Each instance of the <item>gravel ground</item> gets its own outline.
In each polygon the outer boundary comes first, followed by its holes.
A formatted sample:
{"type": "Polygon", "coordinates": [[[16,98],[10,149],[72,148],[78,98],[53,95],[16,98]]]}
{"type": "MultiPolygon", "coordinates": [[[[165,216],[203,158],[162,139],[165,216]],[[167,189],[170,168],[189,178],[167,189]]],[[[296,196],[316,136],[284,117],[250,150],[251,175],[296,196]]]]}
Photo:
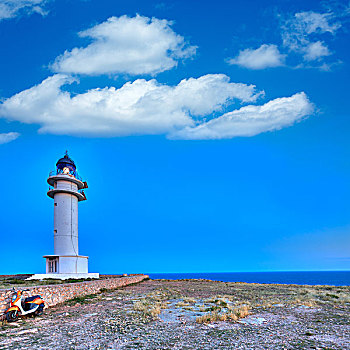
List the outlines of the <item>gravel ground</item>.
{"type": "Polygon", "coordinates": [[[0,349],[183,349],[346,349],[350,349],[350,287],[267,285],[191,280],[172,281],[164,280],[149,280],[139,284],[71,301],[46,310],[43,316],[35,318],[24,318],[15,323],[4,323],[0,328],[0,349]],[[196,322],[197,317],[213,312],[223,314],[243,305],[250,306],[250,315],[236,320],[220,321],[203,324],[196,322]]]}

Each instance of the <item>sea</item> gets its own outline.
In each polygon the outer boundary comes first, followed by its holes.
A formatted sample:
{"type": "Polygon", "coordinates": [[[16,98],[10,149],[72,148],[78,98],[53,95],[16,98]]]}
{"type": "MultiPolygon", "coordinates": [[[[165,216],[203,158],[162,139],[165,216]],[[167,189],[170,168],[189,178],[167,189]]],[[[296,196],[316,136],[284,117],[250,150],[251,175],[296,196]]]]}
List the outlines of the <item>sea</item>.
{"type": "Polygon", "coordinates": [[[307,285],[323,285],[346,286],[350,286],[350,271],[289,271],[287,272],[239,272],[205,273],[149,273],[150,279],[205,279],[217,281],[232,282],[263,283],[288,284],[307,285]]]}

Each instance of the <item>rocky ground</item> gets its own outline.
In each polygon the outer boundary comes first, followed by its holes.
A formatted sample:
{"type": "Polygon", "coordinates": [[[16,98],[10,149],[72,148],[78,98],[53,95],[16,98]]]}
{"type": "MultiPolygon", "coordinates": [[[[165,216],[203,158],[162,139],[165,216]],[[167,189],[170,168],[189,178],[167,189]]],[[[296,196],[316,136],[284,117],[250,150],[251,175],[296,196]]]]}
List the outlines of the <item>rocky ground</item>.
{"type": "Polygon", "coordinates": [[[139,284],[98,294],[76,299],[46,310],[43,316],[35,318],[24,318],[15,323],[3,323],[0,327],[0,349],[185,349],[350,349],[350,287],[266,285],[195,280],[168,281],[164,280],[150,280],[139,284]]]}

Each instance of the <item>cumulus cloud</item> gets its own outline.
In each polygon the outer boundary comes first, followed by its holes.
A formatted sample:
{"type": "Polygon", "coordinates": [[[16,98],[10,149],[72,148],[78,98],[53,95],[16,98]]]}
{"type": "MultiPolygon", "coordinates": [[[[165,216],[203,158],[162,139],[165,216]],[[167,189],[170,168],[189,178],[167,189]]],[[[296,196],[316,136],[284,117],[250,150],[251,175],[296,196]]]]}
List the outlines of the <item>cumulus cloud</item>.
{"type": "Polygon", "coordinates": [[[224,114],[222,110],[233,109],[235,101],[242,103],[254,103],[264,93],[256,91],[255,86],[230,82],[227,76],[220,74],[210,74],[196,78],[184,79],[178,85],[172,86],[158,83],[155,79],[149,80],[140,79],[126,83],[120,88],[111,87],[89,90],[85,93],[72,95],[61,88],[65,85],[73,83],[74,79],[66,75],[58,74],[46,79],[42,83],[9,98],[0,105],[0,116],[12,120],[40,125],[40,132],[84,136],[103,136],[108,137],[147,134],[164,134],[173,139],[213,139],[230,138],[238,136],[252,136],[263,132],[275,130],[291,125],[312,113],[313,107],[304,93],[299,93],[287,98],[279,98],[262,105],[248,105],[224,114]]]}
{"type": "Polygon", "coordinates": [[[45,6],[48,0],[0,0],[0,21],[5,19],[9,19],[17,16],[21,14],[27,14],[38,13],[42,15],[46,14],[45,6]]]}
{"type": "Polygon", "coordinates": [[[4,101],[0,108],[0,115],[8,119],[22,122],[39,124],[41,132],[60,134],[90,136],[121,136],[139,134],[166,134],[177,129],[193,125],[204,116],[220,111],[227,105],[232,104],[235,100],[243,102],[254,102],[262,93],[256,91],[255,86],[230,82],[227,76],[220,74],[205,75],[196,79],[192,78],[183,80],[176,86],[170,86],[159,83],[153,79],[148,81],[141,79],[126,83],[118,89],[111,87],[90,90],[85,93],[73,95],[61,89],[63,85],[71,83],[75,80],[66,75],[58,74],[46,79],[40,84],[19,93],[4,101]]]}
{"type": "Polygon", "coordinates": [[[285,21],[282,27],[282,36],[283,44],[289,51],[301,54],[306,61],[319,60],[332,54],[325,43],[319,39],[322,34],[329,33],[334,35],[341,26],[341,23],[336,20],[336,16],[331,12],[327,13],[319,13],[311,11],[301,12],[297,13],[291,18],[285,21]]]}
{"type": "Polygon", "coordinates": [[[0,133],[0,144],[3,144],[8,143],[16,139],[20,136],[20,134],[16,132],[10,132],[8,133],[0,133]]]}
{"type": "Polygon", "coordinates": [[[318,60],[322,58],[331,54],[327,46],[322,42],[319,41],[311,43],[305,47],[305,52],[304,56],[305,60],[310,61],[318,60]]]}
{"type": "Polygon", "coordinates": [[[323,14],[310,11],[307,12],[300,12],[285,21],[282,26],[282,35],[283,45],[291,50],[297,51],[301,50],[306,46],[310,44],[312,35],[320,35],[328,32],[334,34],[342,26],[338,21],[332,24],[328,22],[335,19],[331,13],[325,13],[323,14]]]}
{"type": "Polygon", "coordinates": [[[276,130],[289,126],[309,115],[313,113],[313,106],[309,101],[305,93],[301,92],[290,97],[278,98],[268,102],[260,106],[252,105],[243,107],[237,110],[223,114],[222,116],[201,124],[194,126],[188,126],[171,134],[170,137],[177,139],[216,139],[231,138],[239,136],[253,136],[264,132],[276,130]]]}
{"type": "Polygon", "coordinates": [[[340,60],[325,59],[334,53],[330,50],[326,41],[335,36],[337,32],[345,22],[344,18],[350,15],[350,11],[348,6],[343,6],[342,11],[338,9],[324,13],[320,13],[312,11],[299,12],[287,17],[281,18],[281,34],[282,44],[279,48],[273,44],[264,44],[256,49],[248,48],[240,51],[236,57],[227,60],[228,63],[238,65],[250,69],[262,69],[281,66],[285,64],[286,59],[293,63],[293,68],[316,68],[322,70],[330,70],[330,68],[341,63],[340,60]]]}
{"type": "Polygon", "coordinates": [[[196,47],[188,44],[182,36],[174,32],[171,27],[172,23],[166,20],[145,17],[138,15],[132,18],[124,15],[120,17],[111,17],[106,21],[79,33],[79,37],[91,39],[91,43],[87,46],[66,51],[54,61],[50,68],[54,71],[60,73],[94,75],[105,74],[126,74],[133,75],[148,74],[153,75],[170,69],[176,66],[180,60],[191,57],[196,53],[196,47]]]}
{"type": "Polygon", "coordinates": [[[268,45],[264,44],[257,49],[250,49],[250,48],[240,51],[237,57],[228,60],[228,64],[237,65],[251,69],[263,69],[271,67],[275,67],[284,65],[285,55],[281,54],[277,46],[272,44],[268,45]]]}

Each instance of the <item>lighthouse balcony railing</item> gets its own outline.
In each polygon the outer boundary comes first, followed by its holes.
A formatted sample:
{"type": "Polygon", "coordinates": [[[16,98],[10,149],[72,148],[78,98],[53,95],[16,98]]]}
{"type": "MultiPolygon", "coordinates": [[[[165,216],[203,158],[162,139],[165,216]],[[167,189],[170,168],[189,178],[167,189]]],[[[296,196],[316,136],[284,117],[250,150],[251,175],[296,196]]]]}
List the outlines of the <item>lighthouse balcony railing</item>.
{"type": "MultiPolygon", "coordinates": [[[[84,197],[85,195],[84,190],[82,189],[80,190],[73,190],[71,191],[77,192],[83,195],[84,197]]],[[[51,186],[49,186],[48,191],[54,190],[58,190],[57,189],[51,186]]]]}
{"type": "Polygon", "coordinates": [[[49,177],[55,176],[58,175],[68,175],[77,179],[82,182],[83,182],[82,178],[77,172],[73,173],[66,174],[61,171],[54,170],[49,173],[49,177]]]}

